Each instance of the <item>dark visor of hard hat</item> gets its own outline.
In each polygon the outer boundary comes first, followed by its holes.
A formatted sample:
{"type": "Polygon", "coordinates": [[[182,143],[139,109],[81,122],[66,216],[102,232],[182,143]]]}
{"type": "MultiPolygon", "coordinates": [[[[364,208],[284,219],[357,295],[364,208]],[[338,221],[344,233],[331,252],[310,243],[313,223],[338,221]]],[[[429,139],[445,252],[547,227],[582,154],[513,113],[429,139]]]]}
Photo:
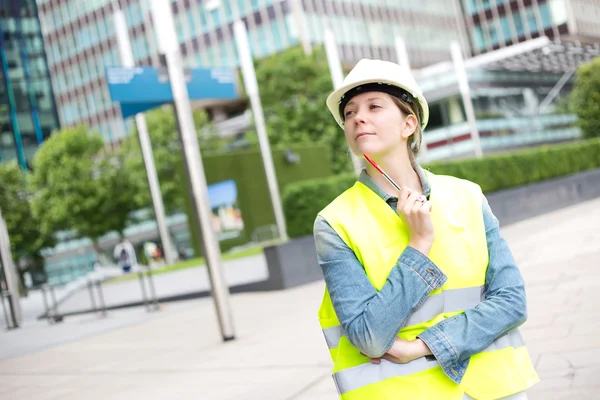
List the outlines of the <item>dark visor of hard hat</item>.
{"type": "Polygon", "coordinates": [[[399,87],[393,85],[381,83],[369,83],[352,88],[344,94],[340,100],[339,107],[339,113],[343,120],[344,116],[344,108],[353,97],[359,94],[369,92],[383,92],[396,97],[410,104],[417,103],[417,107],[420,119],[421,115],[420,105],[415,100],[414,96],[405,90],[399,87]]]}

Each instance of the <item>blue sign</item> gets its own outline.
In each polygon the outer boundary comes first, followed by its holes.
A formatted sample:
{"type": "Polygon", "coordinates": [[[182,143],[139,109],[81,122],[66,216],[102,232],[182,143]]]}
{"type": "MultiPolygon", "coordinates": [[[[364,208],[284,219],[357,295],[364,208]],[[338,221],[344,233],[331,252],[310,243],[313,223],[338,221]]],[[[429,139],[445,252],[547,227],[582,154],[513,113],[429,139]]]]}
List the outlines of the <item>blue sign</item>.
{"type": "MultiPolygon", "coordinates": [[[[173,101],[173,97],[166,69],[158,69],[151,67],[136,67],[132,68],[110,67],[105,70],[110,95],[112,100],[120,103],[123,119],[173,101]]],[[[185,76],[190,100],[225,99],[237,99],[235,68],[214,68],[210,69],[194,68],[186,71],[185,76]]]]}

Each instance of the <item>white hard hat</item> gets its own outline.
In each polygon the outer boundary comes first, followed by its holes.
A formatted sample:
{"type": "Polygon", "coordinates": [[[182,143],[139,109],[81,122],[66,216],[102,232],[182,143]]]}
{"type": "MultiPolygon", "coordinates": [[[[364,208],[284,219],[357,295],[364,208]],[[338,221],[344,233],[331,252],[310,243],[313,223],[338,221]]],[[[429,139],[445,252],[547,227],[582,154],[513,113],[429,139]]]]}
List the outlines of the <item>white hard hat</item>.
{"type": "Polygon", "coordinates": [[[409,102],[417,100],[420,105],[422,110],[421,121],[421,128],[424,129],[428,122],[429,114],[429,108],[421,90],[411,73],[397,64],[391,62],[379,60],[361,59],[345,78],[341,87],[333,91],[328,97],[326,102],[329,109],[338,124],[343,128],[344,126],[344,120],[341,114],[340,106],[342,102],[346,103],[350,98],[345,98],[346,94],[352,96],[361,92],[362,88],[364,92],[371,91],[383,91],[397,96],[409,102]],[[381,87],[372,85],[378,83],[381,87]]]}

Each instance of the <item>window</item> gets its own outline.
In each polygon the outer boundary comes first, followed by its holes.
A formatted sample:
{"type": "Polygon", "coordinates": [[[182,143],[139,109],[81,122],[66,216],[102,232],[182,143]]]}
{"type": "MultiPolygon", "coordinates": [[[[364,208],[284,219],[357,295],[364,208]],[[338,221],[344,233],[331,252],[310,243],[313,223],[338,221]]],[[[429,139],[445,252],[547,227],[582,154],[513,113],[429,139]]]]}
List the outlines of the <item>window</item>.
{"type": "Polygon", "coordinates": [[[240,16],[242,16],[246,14],[246,0],[238,0],[238,10],[240,14],[240,16]]]}
{"type": "Polygon", "coordinates": [[[515,13],[514,15],[513,13],[513,19],[517,33],[518,37],[520,37],[524,35],[524,28],[523,23],[521,17],[519,13],[515,13]]]}
{"type": "Polygon", "coordinates": [[[485,43],[482,29],[480,26],[476,26],[474,30],[473,35],[474,43],[477,50],[481,50],[485,49],[485,43]]]}
{"type": "Polygon", "coordinates": [[[232,0],[224,0],[224,6],[226,18],[227,23],[228,22],[230,22],[234,20],[234,17],[231,5],[231,1],[234,1],[232,0]]]}
{"type": "Polygon", "coordinates": [[[544,29],[548,29],[548,28],[552,27],[552,17],[550,12],[550,8],[547,3],[544,3],[539,6],[542,23],[544,29]]]}
{"type": "Polygon", "coordinates": [[[503,36],[506,41],[510,41],[512,38],[509,21],[508,20],[506,16],[504,16],[500,18],[500,24],[502,28],[502,32],[503,36]]]}
{"type": "Polygon", "coordinates": [[[534,10],[532,8],[528,8],[526,11],[527,22],[530,32],[535,33],[533,32],[538,32],[538,29],[534,10]]]}
{"type": "Polygon", "coordinates": [[[429,110],[430,112],[429,117],[429,121],[427,125],[427,130],[431,130],[443,127],[445,125],[444,121],[444,117],[441,103],[436,103],[432,104],[429,104],[429,110]]]}
{"type": "Polygon", "coordinates": [[[221,22],[218,8],[216,8],[210,11],[210,12],[214,28],[219,27],[221,26],[221,22]]]}
{"type": "Polygon", "coordinates": [[[284,46],[283,42],[282,33],[285,35],[284,21],[278,20],[274,20],[271,25],[273,41],[274,41],[275,51],[276,52],[283,50],[284,46]]]}
{"type": "Polygon", "coordinates": [[[494,46],[498,44],[498,35],[496,27],[492,25],[491,24],[488,28],[488,30],[491,42],[491,45],[494,46]]]}
{"type": "Polygon", "coordinates": [[[197,35],[197,28],[194,20],[193,15],[190,10],[187,10],[186,13],[191,36],[193,37],[197,35]]]}

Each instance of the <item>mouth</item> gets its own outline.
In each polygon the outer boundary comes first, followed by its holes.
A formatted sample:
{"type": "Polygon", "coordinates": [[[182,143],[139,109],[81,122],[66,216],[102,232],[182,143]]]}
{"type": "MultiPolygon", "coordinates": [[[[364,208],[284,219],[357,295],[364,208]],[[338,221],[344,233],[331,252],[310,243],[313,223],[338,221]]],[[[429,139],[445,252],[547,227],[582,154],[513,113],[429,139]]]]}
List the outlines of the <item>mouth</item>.
{"type": "Polygon", "coordinates": [[[372,133],[362,132],[358,134],[357,134],[355,138],[355,140],[357,140],[362,137],[367,136],[375,135],[372,133]]]}

